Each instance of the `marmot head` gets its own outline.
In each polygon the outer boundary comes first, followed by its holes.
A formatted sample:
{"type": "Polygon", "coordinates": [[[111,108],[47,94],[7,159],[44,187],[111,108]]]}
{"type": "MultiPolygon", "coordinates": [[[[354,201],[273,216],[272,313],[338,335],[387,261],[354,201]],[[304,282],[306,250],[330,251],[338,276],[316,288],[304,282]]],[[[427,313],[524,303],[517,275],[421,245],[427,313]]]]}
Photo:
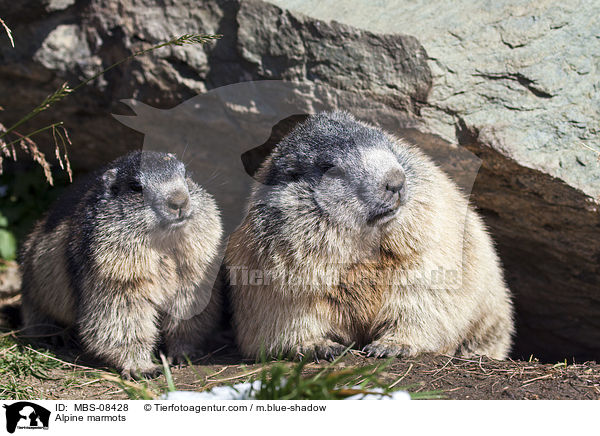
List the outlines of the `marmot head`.
{"type": "Polygon", "coordinates": [[[103,190],[103,199],[111,213],[123,215],[127,219],[133,218],[137,220],[136,227],[152,231],[158,229],[172,230],[184,226],[197,211],[199,205],[195,195],[201,190],[186,174],[186,167],[172,154],[148,151],[141,152],[137,151],[122,157],[113,162],[102,174],[103,190]]]}
{"type": "Polygon", "coordinates": [[[343,112],[324,112],[310,117],[280,142],[257,176],[265,188],[259,190],[263,203],[280,209],[284,197],[287,203],[297,203],[299,213],[319,215],[320,220],[325,219],[328,223],[355,230],[381,228],[397,216],[411,195],[411,178],[413,171],[409,149],[401,147],[398,141],[381,130],[358,121],[350,114],[343,112]]]}

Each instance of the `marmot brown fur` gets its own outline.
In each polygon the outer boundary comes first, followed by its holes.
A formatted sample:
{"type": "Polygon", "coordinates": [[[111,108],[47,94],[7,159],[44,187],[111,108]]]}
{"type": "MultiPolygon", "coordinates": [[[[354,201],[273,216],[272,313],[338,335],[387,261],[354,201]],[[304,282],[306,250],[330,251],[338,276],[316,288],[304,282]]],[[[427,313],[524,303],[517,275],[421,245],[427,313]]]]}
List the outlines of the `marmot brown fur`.
{"type": "Polygon", "coordinates": [[[233,314],[233,323],[239,345],[245,355],[289,353],[310,354],[317,358],[331,358],[352,344],[375,356],[412,356],[423,351],[464,355],[481,354],[500,359],[506,358],[510,348],[513,323],[511,298],[492,241],[479,217],[453,182],[424,154],[398,139],[343,112],[312,115],[281,141],[256,174],[260,184],[253,190],[245,222],[231,235],[226,254],[226,263],[233,314]]]}
{"type": "Polygon", "coordinates": [[[190,354],[213,332],[221,312],[219,295],[211,291],[213,283],[208,277],[216,261],[222,230],[219,212],[213,198],[189,177],[183,164],[171,154],[152,152],[135,152],[118,159],[82,182],[71,187],[36,226],[25,242],[20,256],[23,274],[22,315],[26,333],[32,335],[45,335],[53,325],[65,328],[73,327],[85,349],[121,370],[124,376],[153,376],[161,367],[152,362],[153,352],[162,338],[169,357],[174,360],[182,359],[184,353],[190,354]]]}

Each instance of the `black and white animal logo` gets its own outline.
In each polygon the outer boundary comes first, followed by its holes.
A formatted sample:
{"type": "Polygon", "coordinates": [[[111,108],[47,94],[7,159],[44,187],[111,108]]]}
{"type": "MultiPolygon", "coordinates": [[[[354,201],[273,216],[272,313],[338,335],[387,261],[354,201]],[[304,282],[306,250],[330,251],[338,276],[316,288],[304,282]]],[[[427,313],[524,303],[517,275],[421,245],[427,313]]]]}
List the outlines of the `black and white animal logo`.
{"type": "Polygon", "coordinates": [[[16,429],[48,429],[51,412],[43,407],[31,402],[22,401],[8,405],[4,405],[6,418],[6,428],[9,433],[14,433],[16,429]]]}

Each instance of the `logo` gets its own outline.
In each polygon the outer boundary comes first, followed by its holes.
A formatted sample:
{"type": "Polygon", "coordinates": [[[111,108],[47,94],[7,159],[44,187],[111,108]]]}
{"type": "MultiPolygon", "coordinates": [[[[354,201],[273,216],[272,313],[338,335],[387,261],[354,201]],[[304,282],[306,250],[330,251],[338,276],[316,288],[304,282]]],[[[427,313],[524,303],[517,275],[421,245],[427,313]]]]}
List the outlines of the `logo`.
{"type": "Polygon", "coordinates": [[[48,429],[49,421],[51,412],[43,407],[31,402],[24,401],[20,402],[17,402],[10,405],[4,405],[6,417],[6,428],[9,433],[14,433],[16,429],[48,429]]]}

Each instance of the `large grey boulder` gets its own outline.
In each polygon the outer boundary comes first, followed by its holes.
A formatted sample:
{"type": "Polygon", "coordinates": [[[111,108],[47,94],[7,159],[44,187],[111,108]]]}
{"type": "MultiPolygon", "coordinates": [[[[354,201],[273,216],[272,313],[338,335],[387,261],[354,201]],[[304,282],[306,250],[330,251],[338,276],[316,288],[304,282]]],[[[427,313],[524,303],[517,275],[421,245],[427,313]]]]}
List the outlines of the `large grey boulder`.
{"type": "Polygon", "coordinates": [[[600,151],[600,3],[587,1],[558,1],[526,2],[515,0],[486,1],[452,0],[437,1],[415,0],[410,2],[357,0],[345,3],[317,0],[269,0],[274,4],[326,20],[335,20],[375,32],[414,35],[427,51],[429,66],[433,74],[432,90],[421,113],[427,129],[452,142],[458,142],[456,131],[460,123],[476,132],[480,140],[522,164],[559,178],[594,198],[600,196],[600,167],[597,155],[584,147],[582,143],[600,151]]]}
{"type": "MultiPolygon", "coordinates": [[[[147,133],[148,123],[136,124],[135,118],[150,120],[186,107],[179,104],[203,92],[244,81],[281,79],[295,84],[294,97],[298,108],[306,112],[337,105],[353,110],[358,116],[400,133],[449,161],[469,150],[480,158],[482,164],[473,191],[473,200],[484,214],[498,245],[515,298],[519,324],[516,355],[555,358],[600,356],[600,217],[597,197],[600,193],[600,166],[595,155],[581,144],[600,149],[597,132],[600,120],[598,101],[599,12],[593,3],[513,2],[356,2],[352,3],[276,0],[281,6],[301,10],[324,21],[257,1],[179,0],[158,3],[150,0],[26,1],[18,3],[0,0],[0,14],[13,29],[17,48],[0,45],[0,104],[7,110],[0,115],[5,126],[29,110],[66,79],[74,84],[132,52],[185,33],[223,33],[223,39],[203,47],[191,46],[165,48],[114,69],[39,118],[32,126],[64,119],[74,142],[70,155],[77,170],[86,171],[148,141],[163,146],[169,135],[147,133]],[[118,101],[126,99],[136,116],[122,122],[144,133],[145,137],[113,119],[110,113],[134,114],[118,101]],[[333,18],[346,24],[328,22],[333,18]]],[[[252,98],[242,104],[232,96],[223,99],[227,114],[235,112],[259,123],[252,98]]],[[[224,131],[236,128],[232,117],[215,116],[211,123],[224,131]]],[[[265,138],[263,133],[249,136],[258,146],[265,138]]],[[[243,194],[243,187],[232,187],[232,193],[243,194]]],[[[277,122],[278,114],[273,112],[269,122],[277,122]]]]}

